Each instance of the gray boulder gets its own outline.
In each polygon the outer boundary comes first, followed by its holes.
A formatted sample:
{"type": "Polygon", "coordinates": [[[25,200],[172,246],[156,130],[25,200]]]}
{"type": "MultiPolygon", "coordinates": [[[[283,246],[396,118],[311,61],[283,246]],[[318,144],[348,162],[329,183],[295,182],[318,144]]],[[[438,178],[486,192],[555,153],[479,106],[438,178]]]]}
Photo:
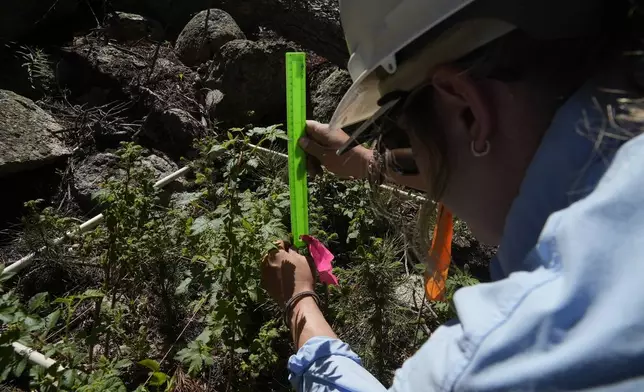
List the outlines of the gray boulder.
{"type": "Polygon", "coordinates": [[[142,136],[153,146],[163,151],[176,158],[191,152],[194,140],[205,135],[205,126],[186,111],[175,108],[159,112],[153,112],[149,114],[144,124],[142,136]]]}
{"type": "MultiPolygon", "coordinates": [[[[105,153],[99,153],[89,156],[82,161],[75,164],[75,169],[72,175],[73,184],[72,189],[73,195],[81,207],[88,210],[97,205],[97,200],[94,198],[104,184],[109,180],[124,180],[126,173],[119,165],[119,157],[112,153],[107,152],[105,153]]],[[[178,170],[177,165],[163,154],[157,152],[154,154],[149,154],[141,159],[140,164],[153,173],[156,181],[178,170]]],[[[183,189],[183,181],[176,181],[163,189],[168,191],[166,198],[169,199],[170,192],[183,189]]]]}
{"type": "Polygon", "coordinates": [[[236,39],[245,39],[245,35],[232,17],[227,13],[218,9],[209,9],[201,12],[194,17],[185,27],[177,39],[175,49],[181,61],[188,66],[194,66],[199,65],[213,58],[224,44],[236,39]]]}
{"type": "Polygon", "coordinates": [[[221,91],[217,90],[212,90],[207,93],[205,100],[205,107],[208,114],[211,120],[215,120],[216,114],[217,105],[218,105],[224,100],[224,95],[221,91]]]}
{"type": "Polygon", "coordinates": [[[179,107],[190,112],[199,112],[199,106],[195,99],[194,86],[196,75],[191,69],[183,65],[175,55],[173,48],[165,44],[161,45],[158,52],[156,44],[144,40],[132,46],[105,44],[102,40],[87,36],[76,38],[71,46],[63,48],[63,58],[58,67],[58,77],[61,85],[77,93],[87,92],[94,87],[104,88],[108,91],[119,89],[130,100],[142,104],[145,109],[158,112],[175,107],[179,107]]]}
{"type": "Polygon", "coordinates": [[[328,123],[344,95],[352,84],[352,80],[348,72],[345,70],[338,69],[322,82],[317,88],[312,98],[313,112],[314,119],[323,123],[328,123]]]}
{"type": "Polygon", "coordinates": [[[275,123],[283,120],[285,111],[285,52],[298,50],[294,44],[283,41],[260,41],[236,40],[228,43],[221,48],[221,57],[210,78],[208,87],[222,91],[226,94],[220,103],[216,106],[215,115],[218,120],[233,125],[238,126],[250,123],[275,123]]]}
{"type": "Polygon", "coordinates": [[[62,126],[56,122],[52,116],[39,107],[31,100],[7,90],[0,90],[0,176],[33,169],[49,164],[70,154],[70,150],[57,137],[56,133],[63,130],[62,126]]]}
{"type": "Polygon", "coordinates": [[[109,16],[107,21],[106,32],[107,36],[118,41],[134,41],[142,39],[150,39],[154,41],[161,41],[164,37],[164,30],[160,23],[153,19],[136,14],[121,12],[117,12],[109,16]]]}

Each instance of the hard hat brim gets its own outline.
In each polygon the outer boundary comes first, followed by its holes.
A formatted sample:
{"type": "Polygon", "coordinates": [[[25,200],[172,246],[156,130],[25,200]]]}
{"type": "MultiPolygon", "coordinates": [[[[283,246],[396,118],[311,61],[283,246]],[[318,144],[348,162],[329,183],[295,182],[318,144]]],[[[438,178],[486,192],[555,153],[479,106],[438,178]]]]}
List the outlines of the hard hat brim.
{"type": "Polygon", "coordinates": [[[346,93],[336,109],[329,125],[332,130],[355,124],[364,121],[368,119],[377,112],[379,108],[378,101],[381,97],[379,90],[379,81],[374,72],[370,71],[365,71],[358,77],[346,93]]]}
{"type": "Polygon", "coordinates": [[[354,82],[337,107],[329,124],[332,130],[355,124],[367,120],[379,110],[378,102],[383,95],[396,90],[409,91],[421,84],[430,76],[432,69],[441,64],[455,60],[480,47],[514,30],[515,26],[498,20],[482,19],[460,24],[449,30],[438,39],[430,43],[414,57],[400,65],[396,73],[385,79],[380,79],[374,69],[365,70],[354,82]]]}

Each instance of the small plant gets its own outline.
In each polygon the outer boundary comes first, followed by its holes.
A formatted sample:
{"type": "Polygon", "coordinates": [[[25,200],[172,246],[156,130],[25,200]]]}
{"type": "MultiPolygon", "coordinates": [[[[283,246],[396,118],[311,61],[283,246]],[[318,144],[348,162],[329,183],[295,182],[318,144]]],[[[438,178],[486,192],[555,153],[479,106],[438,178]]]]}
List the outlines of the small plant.
{"type": "Polygon", "coordinates": [[[405,284],[406,278],[402,264],[399,260],[400,242],[393,239],[370,238],[350,254],[351,262],[346,269],[338,270],[342,285],[333,302],[341,337],[352,344],[353,348],[361,355],[367,368],[385,384],[391,382],[393,371],[399,367],[407,356],[412,352],[411,342],[415,340],[417,318],[409,305],[401,302],[398,297],[397,289],[405,284]]]}
{"type": "Polygon", "coordinates": [[[41,91],[42,92],[48,92],[49,86],[54,82],[54,77],[49,57],[41,48],[34,48],[27,46],[19,46],[21,47],[15,52],[22,63],[22,67],[26,70],[28,80],[32,89],[41,91]]]}
{"type": "Polygon", "coordinates": [[[464,269],[462,270],[452,264],[446,283],[446,293],[444,301],[434,303],[432,306],[438,316],[437,322],[441,324],[453,318],[457,317],[456,311],[453,304],[453,297],[456,291],[461,288],[474,285],[480,282],[470,274],[468,266],[466,264],[464,269]]]}
{"type": "MultiPolygon", "coordinates": [[[[254,149],[248,147],[250,136],[263,136],[258,145],[270,140],[276,130],[254,130],[245,134],[242,130],[232,130],[225,141],[201,145],[206,157],[197,173],[197,182],[203,186],[202,192],[208,201],[217,204],[215,208],[193,221],[191,233],[198,241],[199,256],[193,260],[202,265],[201,285],[211,288],[208,306],[207,326],[197,339],[178,354],[177,359],[189,363],[189,374],[194,374],[213,361],[208,355],[218,355],[224,359],[228,371],[222,383],[225,390],[253,390],[251,380],[259,375],[261,371],[271,366],[270,362],[258,362],[257,358],[277,360],[266,353],[268,348],[248,350],[259,335],[264,343],[269,344],[271,339],[279,336],[252,318],[257,308],[266,300],[260,285],[259,261],[268,250],[273,248],[275,239],[285,237],[286,231],[282,222],[283,214],[280,208],[279,198],[273,194],[266,198],[260,198],[248,189],[243,190],[253,178],[253,173],[257,168],[259,161],[254,149]],[[221,182],[213,182],[212,178],[219,178],[221,182]]],[[[272,315],[266,320],[271,323],[272,315]]]]}

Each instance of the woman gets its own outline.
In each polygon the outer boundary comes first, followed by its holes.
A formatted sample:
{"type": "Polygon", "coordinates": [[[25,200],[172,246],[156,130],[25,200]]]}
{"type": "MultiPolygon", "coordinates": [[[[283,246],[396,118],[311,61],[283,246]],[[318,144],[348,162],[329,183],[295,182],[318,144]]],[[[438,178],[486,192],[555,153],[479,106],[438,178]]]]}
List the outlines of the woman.
{"type": "MultiPolygon", "coordinates": [[[[342,22],[352,55],[349,68],[355,82],[328,126],[309,122],[309,137],[301,141],[302,147],[323,165],[342,176],[363,177],[381,161],[360,145],[339,156],[353,141],[340,127],[370,118],[384,141],[409,142],[416,166],[400,171],[384,169],[397,182],[422,189],[465,221],[480,241],[501,246],[491,265],[492,282],[458,290],[454,298],[458,318],[437,329],[423,347],[397,371],[391,391],[600,390],[644,390],[644,226],[644,137],[639,135],[644,114],[631,67],[633,57],[624,55],[628,42],[623,36],[627,12],[622,3],[597,0],[520,1],[496,0],[447,1],[405,0],[375,6],[371,0],[342,0],[341,5],[342,22]]],[[[298,350],[288,363],[293,385],[300,391],[382,391],[386,389],[362,367],[356,354],[334,334],[318,307],[313,290],[314,278],[306,259],[283,243],[281,249],[270,254],[264,262],[264,286],[283,307],[298,350]]]]}

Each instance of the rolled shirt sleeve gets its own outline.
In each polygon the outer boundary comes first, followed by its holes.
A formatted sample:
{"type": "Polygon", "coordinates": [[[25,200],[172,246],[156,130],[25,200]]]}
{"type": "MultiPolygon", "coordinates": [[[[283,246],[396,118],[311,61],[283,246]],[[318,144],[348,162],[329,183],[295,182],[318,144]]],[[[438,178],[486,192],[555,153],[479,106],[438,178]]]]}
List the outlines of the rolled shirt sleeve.
{"type": "Polygon", "coordinates": [[[378,380],[362,367],[360,357],[350,349],[349,345],[339,340],[326,337],[316,337],[307,341],[300,349],[297,354],[292,356],[289,361],[290,380],[296,391],[308,391],[323,392],[330,391],[345,392],[371,391],[375,392],[386,391],[386,389],[378,380]]]}

